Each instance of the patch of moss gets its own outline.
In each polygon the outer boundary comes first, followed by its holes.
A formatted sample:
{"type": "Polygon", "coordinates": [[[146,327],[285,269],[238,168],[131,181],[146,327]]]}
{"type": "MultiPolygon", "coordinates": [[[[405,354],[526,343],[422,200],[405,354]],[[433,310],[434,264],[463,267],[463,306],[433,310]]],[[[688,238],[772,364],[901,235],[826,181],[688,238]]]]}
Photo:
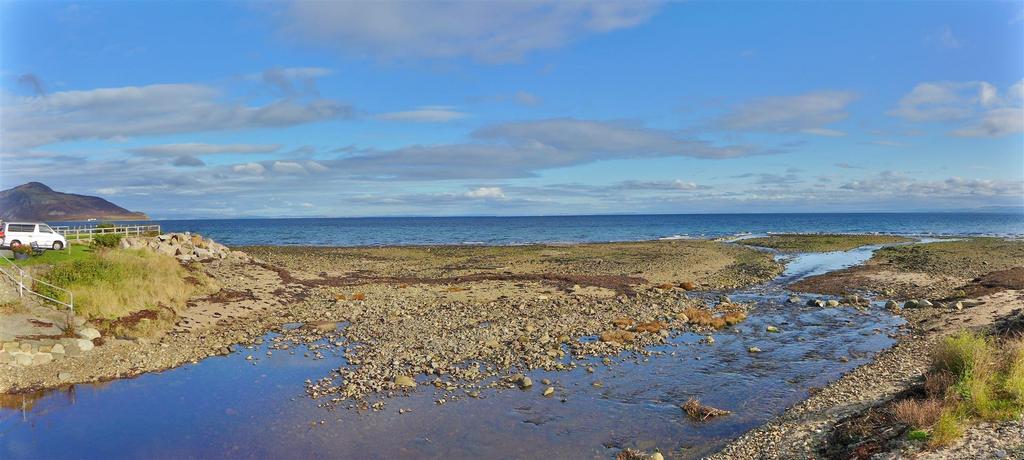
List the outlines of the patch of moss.
{"type": "Polygon", "coordinates": [[[905,242],[914,241],[911,239],[899,236],[885,235],[858,235],[836,234],[779,234],[765,237],[746,239],[739,242],[745,245],[770,248],[789,253],[806,252],[822,252],[850,250],[861,246],[905,242]]]}

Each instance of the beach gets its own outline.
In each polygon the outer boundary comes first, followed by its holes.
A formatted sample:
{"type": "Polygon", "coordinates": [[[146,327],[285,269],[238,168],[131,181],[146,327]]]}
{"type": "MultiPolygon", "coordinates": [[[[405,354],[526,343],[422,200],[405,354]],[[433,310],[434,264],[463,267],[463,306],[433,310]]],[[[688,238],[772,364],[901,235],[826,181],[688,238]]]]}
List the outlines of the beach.
{"type": "MultiPolygon", "coordinates": [[[[516,408],[524,410],[513,426],[538,444],[506,451],[515,457],[534,456],[543,448],[574,457],[613,456],[624,449],[661,453],[667,458],[698,458],[722,450],[721,458],[787,458],[820,455],[835,422],[886,401],[918,378],[926,365],[927,345],[959,327],[981,327],[1017,314],[1021,243],[988,238],[912,245],[905,237],[802,237],[798,248],[788,252],[727,242],[692,239],[617,243],[576,244],[355,247],[252,246],[231,248],[232,256],[199,263],[221,290],[192,298],[172,328],[152,337],[108,337],[88,356],[39,366],[10,368],[0,376],[0,389],[8,404],[51,400],[70,387],[93,388],[97,397],[131,390],[119,386],[137,376],[143,387],[184,378],[211,363],[255,368],[303,365],[302,378],[285,387],[294,414],[266,423],[294,430],[296,415],[323,432],[379,418],[359,428],[369,440],[398,436],[402,450],[377,447],[382,455],[492,455],[511,446],[501,412],[516,408]],[[692,396],[736,413],[694,425],[679,406],[692,396]],[[937,301],[960,293],[972,306],[957,310],[953,304],[888,312],[882,304],[927,296],[937,301]],[[414,439],[437,430],[396,420],[425,420],[440,416],[455,432],[433,434],[445,447],[415,447],[414,439]],[[466,427],[450,410],[471,413],[501,429],[490,435],[466,427]],[[847,254],[845,262],[802,273],[815,254],[847,254]],[[475,440],[473,445],[442,441],[452,435],[475,440]]],[[[310,444],[353,454],[369,446],[355,443],[352,452],[321,439],[310,444]]],[[[219,447],[202,444],[193,453],[215,454],[219,447]]],[[[311,446],[282,442],[298,452],[311,446]]],[[[247,395],[251,383],[232,385],[247,395]]],[[[244,410],[232,404],[227,413],[244,410]]]]}

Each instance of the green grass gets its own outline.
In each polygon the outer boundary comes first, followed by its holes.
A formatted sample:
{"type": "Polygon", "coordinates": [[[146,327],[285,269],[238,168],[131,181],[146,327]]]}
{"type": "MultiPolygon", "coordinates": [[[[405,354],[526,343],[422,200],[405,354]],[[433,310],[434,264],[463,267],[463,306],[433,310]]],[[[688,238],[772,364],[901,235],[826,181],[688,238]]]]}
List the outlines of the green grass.
{"type": "Polygon", "coordinates": [[[777,249],[783,252],[823,252],[848,250],[867,245],[906,242],[913,240],[904,237],[885,235],[856,235],[834,234],[781,234],[764,237],[740,240],[740,244],[777,249]]]}
{"type": "MultiPolygon", "coordinates": [[[[147,335],[161,329],[172,322],[193,295],[214,290],[214,283],[200,271],[184,267],[173,257],[143,250],[124,250],[73,245],[70,252],[53,251],[24,262],[39,266],[36,270],[43,273],[36,277],[69,290],[74,294],[76,312],[91,319],[103,329],[116,335],[147,335]]],[[[39,284],[34,289],[45,295],[67,302],[66,293],[39,284]]]]}
{"type": "Polygon", "coordinates": [[[945,410],[932,430],[929,437],[929,444],[933,446],[939,446],[947,444],[959,438],[963,433],[962,421],[961,420],[962,416],[958,415],[955,410],[945,410]]]}
{"type": "Polygon", "coordinates": [[[930,397],[942,399],[942,412],[933,426],[913,426],[914,429],[931,429],[929,444],[934,447],[947,444],[961,436],[965,426],[975,420],[1001,421],[1017,418],[1024,412],[1024,340],[991,338],[969,332],[963,332],[946,338],[938,344],[933,354],[932,370],[929,375],[952,376],[934,381],[944,383],[927,386],[930,397]]]}
{"type": "Polygon", "coordinates": [[[14,260],[15,264],[22,267],[37,265],[51,265],[63,262],[77,260],[86,259],[94,257],[94,249],[86,245],[72,244],[67,248],[59,251],[51,250],[44,251],[42,255],[36,256],[32,256],[26,260],[14,260]]]}

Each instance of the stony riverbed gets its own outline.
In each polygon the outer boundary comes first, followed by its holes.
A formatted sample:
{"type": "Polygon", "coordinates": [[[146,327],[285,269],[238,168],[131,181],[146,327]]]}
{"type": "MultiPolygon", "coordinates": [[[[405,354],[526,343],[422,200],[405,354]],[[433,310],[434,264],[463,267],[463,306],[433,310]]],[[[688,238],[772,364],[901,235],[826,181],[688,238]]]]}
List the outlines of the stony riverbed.
{"type": "MultiPolygon", "coordinates": [[[[293,457],[328,451],[339,457],[381,458],[426,457],[610,457],[626,447],[662,452],[668,458],[692,458],[708,454],[732,438],[760,424],[892,344],[901,321],[879,306],[822,308],[786,302],[790,296],[779,282],[750,289],[719,291],[713,283],[694,277],[702,286],[630,286],[631,295],[618,294],[608,286],[565,285],[563,281],[490,279],[469,284],[417,285],[409,281],[355,286],[343,282],[343,268],[334,273],[294,275],[293,284],[318,284],[286,320],[252,346],[233,346],[231,354],[160,373],[95,385],[79,385],[56,392],[6,396],[0,422],[0,435],[6,442],[5,458],[75,456],[67,447],[88,440],[97,455],[117,458],[144,455],[293,457]],[[723,293],[732,296],[725,303],[746,312],[746,321],[719,329],[683,321],[679,314],[689,308],[721,308],[723,293]],[[693,396],[733,414],[705,422],[691,420],[678,406],[693,396]],[[634,338],[626,343],[601,340],[601,332],[629,329],[634,338]],[[641,323],[663,322],[667,328],[636,330],[641,323]],[[124,436],[117,430],[131,425],[139,436],[124,436]],[[624,329],[618,319],[635,321],[624,329]],[[95,417],[101,411],[118,417],[95,417]]],[[[655,277],[638,269],[635,277],[655,277]]]]}

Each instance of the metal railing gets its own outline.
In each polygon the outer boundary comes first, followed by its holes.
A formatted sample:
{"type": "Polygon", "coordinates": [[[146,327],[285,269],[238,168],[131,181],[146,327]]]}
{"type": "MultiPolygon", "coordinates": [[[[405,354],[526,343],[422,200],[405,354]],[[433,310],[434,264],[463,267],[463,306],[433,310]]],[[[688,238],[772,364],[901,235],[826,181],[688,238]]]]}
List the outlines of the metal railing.
{"type": "Polygon", "coordinates": [[[11,260],[4,256],[0,255],[4,262],[0,264],[0,272],[17,285],[19,297],[23,297],[27,294],[36,296],[55,305],[62,306],[68,309],[70,314],[74,316],[74,297],[71,291],[31,276],[18,266],[11,260]],[[37,284],[44,285],[66,294],[67,298],[67,302],[53,298],[33,290],[37,284]]]}
{"type": "Polygon", "coordinates": [[[83,226],[79,227],[61,226],[51,226],[53,230],[62,235],[69,240],[77,240],[92,239],[94,235],[105,234],[116,234],[128,236],[142,236],[154,232],[160,235],[161,231],[161,226],[156,223],[151,225],[135,225],[113,226],[104,227],[102,226],[83,226]]]}

